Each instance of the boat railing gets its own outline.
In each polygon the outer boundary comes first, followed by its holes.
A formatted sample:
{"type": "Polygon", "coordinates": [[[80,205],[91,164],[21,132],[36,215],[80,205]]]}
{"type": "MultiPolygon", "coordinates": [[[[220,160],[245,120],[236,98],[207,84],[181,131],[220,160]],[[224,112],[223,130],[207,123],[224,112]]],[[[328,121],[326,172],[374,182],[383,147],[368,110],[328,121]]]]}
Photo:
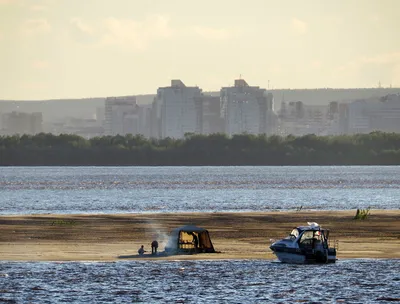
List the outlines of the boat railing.
{"type": "Polygon", "coordinates": [[[328,248],[333,248],[337,251],[339,251],[339,240],[335,239],[331,240],[330,238],[328,241],[328,248]]]}

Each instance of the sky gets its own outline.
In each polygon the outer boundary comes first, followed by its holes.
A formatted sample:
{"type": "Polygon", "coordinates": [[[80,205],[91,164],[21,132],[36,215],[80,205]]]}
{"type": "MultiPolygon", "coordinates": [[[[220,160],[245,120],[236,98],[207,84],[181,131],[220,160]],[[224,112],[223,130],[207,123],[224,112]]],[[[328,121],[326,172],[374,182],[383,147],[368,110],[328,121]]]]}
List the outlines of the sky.
{"type": "Polygon", "coordinates": [[[385,86],[400,87],[400,0],[337,0],[333,1],[313,0],[205,0],[199,1],[177,0],[0,0],[0,99],[32,100],[37,99],[80,98],[145,94],[154,94],[158,87],[168,86],[171,79],[180,79],[188,86],[198,86],[205,91],[217,91],[223,86],[231,86],[236,78],[244,78],[249,84],[269,88],[353,88],[385,86]]]}

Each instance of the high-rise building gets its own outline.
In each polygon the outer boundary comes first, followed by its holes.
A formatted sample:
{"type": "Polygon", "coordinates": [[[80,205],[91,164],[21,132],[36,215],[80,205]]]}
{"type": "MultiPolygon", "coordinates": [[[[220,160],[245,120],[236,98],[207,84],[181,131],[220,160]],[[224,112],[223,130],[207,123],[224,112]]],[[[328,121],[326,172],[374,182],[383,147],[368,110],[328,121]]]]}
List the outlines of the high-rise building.
{"type": "Polygon", "coordinates": [[[151,105],[139,105],[138,108],[138,134],[140,134],[147,138],[151,138],[150,130],[151,132],[151,105]]]}
{"type": "Polygon", "coordinates": [[[10,113],[6,113],[2,115],[2,133],[7,134],[28,134],[33,135],[42,132],[42,124],[43,122],[42,113],[38,112],[32,113],[24,113],[15,111],[10,113]]]}
{"type": "Polygon", "coordinates": [[[396,132],[400,132],[400,94],[391,94],[378,98],[372,98],[365,100],[358,100],[354,101],[348,105],[348,132],[352,134],[357,133],[368,133],[373,131],[396,132]]]}
{"type": "Polygon", "coordinates": [[[337,118],[339,111],[339,102],[335,101],[333,101],[329,103],[328,110],[328,114],[327,112],[328,118],[329,120],[333,120],[333,119],[337,118]]]}
{"type": "Polygon", "coordinates": [[[349,124],[348,126],[349,118],[348,120],[349,111],[348,104],[346,103],[340,103],[338,104],[337,123],[337,133],[332,133],[335,135],[344,134],[348,134],[349,124]]]}
{"type": "Polygon", "coordinates": [[[369,102],[362,100],[356,100],[349,104],[348,105],[348,131],[350,134],[363,133],[370,133],[370,119],[367,113],[369,109],[369,102]]]}
{"type": "Polygon", "coordinates": [[[391,94],[380,98],[378,102],[378,106],[371,110],[370,116],[371,128],[373,130],[377,130],[385,132],[400,132],[400,94],[391,94]]]}
{"type": "Polygon", "coordinates": [[[285,114],[286,115],[282,115],[282,119],[291,121],[295,121],[303,119],[305,115],[305,109],[306,105],[301,101],[292,101],[287,104],[287,107],[283,108],[283,104],[280,112],[285,114]]]}
{"type": "Polygon", "coordinates": [[[218,133],[223,133],[224,131],[223,119],[221,118],[220,111],[220,96],[203,95],[195,99],[196,107],[196,126],[197,128],[196,133],[200,133],[206,135],[218,133]]]}
{"type": "Polygon", "coordinates": [[[233,87],[223,87],[220,92],[221,104],[221,115],[224,119],[225,129],[224,131],[229,135],[246,133],[253,134],[273,134],[277,118],[274,112],[273,95],[264,89],[261,89],[257,86],[249,86],[244,79],[237,79],[233,87]]]}
{"type": "Polygon", "coordinates": [[[150,113],[150,137],[158,139],[161,138],[161,106],[162,100],[157,98],[158,97],[154,97],[151,108],[150,113]]]}
{"type": "Polygon", "coordinates": [[[106,98],[105,102],[104,123],[104,130],[106,135],[113,135],[138,134],[138,107],[136,103],[136,96],[130,96],[128,97],[110,97],[106,98]]]}
{"type": "Polygon", "coordinates": [[[153,103],[152,116],[152,137],[160,138],[164,138],[168,137],[173,138],[183,138],[186,133],[194,133],[199,132],[199,128],[196,111],[195,99],[201,96],[201,89],[198,87],[188,87],[180,80],[172,80],[170,87],[162,87],[157,90],[157,95],[153,103]]]}
{"type": "Polygon", "coordinates": [[[104,125],[105,115],[105,107],[97,107],[96,110],[96,120],[99,125],[102,126],[104,125]]]}

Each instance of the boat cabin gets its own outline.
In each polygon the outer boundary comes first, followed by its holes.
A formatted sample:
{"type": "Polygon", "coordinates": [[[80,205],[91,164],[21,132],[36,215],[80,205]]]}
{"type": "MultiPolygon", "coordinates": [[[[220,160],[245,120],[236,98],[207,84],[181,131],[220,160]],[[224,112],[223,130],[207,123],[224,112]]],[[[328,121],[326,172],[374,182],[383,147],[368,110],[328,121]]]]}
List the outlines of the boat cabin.
{"type": "Polygon", "coordinates": [[[294,228],[288,237],[292,240],[296,240],[300,248],[307,248],[314,249],[318,247],[323,247],[321,248],[328,249],[328,244],[329,230],[320,228],[320,226],[299,226],[301,227],[294,228]]]}

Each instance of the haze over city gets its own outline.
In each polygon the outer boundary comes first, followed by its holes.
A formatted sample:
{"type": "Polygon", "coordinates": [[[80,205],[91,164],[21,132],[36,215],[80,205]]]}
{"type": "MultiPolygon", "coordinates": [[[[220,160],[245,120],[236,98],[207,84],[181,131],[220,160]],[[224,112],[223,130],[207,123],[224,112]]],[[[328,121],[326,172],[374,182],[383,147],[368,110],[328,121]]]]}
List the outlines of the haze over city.
{"type": "Polygon", "coordinates": [[[182,79],[189,86],[199,86],[205,91],[219,91],[221,87],[232,86],[234,79],[244,77],[248,83],[269,89],[288,88],[355,88],[400,86],[400,41],[398,37],[400,2],[395,0],[373,1],[352,0],[348,1],[275,1],[255,0],[246,2],[233,0],[191,2],[175,0],[166,1],[158,0],[139,1],[123,0],[114,1],[76,0],[0,0],[0,16],[2,23],[0,30],[0,81],[2,85],[0,99],[11,100],[32,100],[154,94],[158,87],[168,86],[171,79],[182,79]]]}

